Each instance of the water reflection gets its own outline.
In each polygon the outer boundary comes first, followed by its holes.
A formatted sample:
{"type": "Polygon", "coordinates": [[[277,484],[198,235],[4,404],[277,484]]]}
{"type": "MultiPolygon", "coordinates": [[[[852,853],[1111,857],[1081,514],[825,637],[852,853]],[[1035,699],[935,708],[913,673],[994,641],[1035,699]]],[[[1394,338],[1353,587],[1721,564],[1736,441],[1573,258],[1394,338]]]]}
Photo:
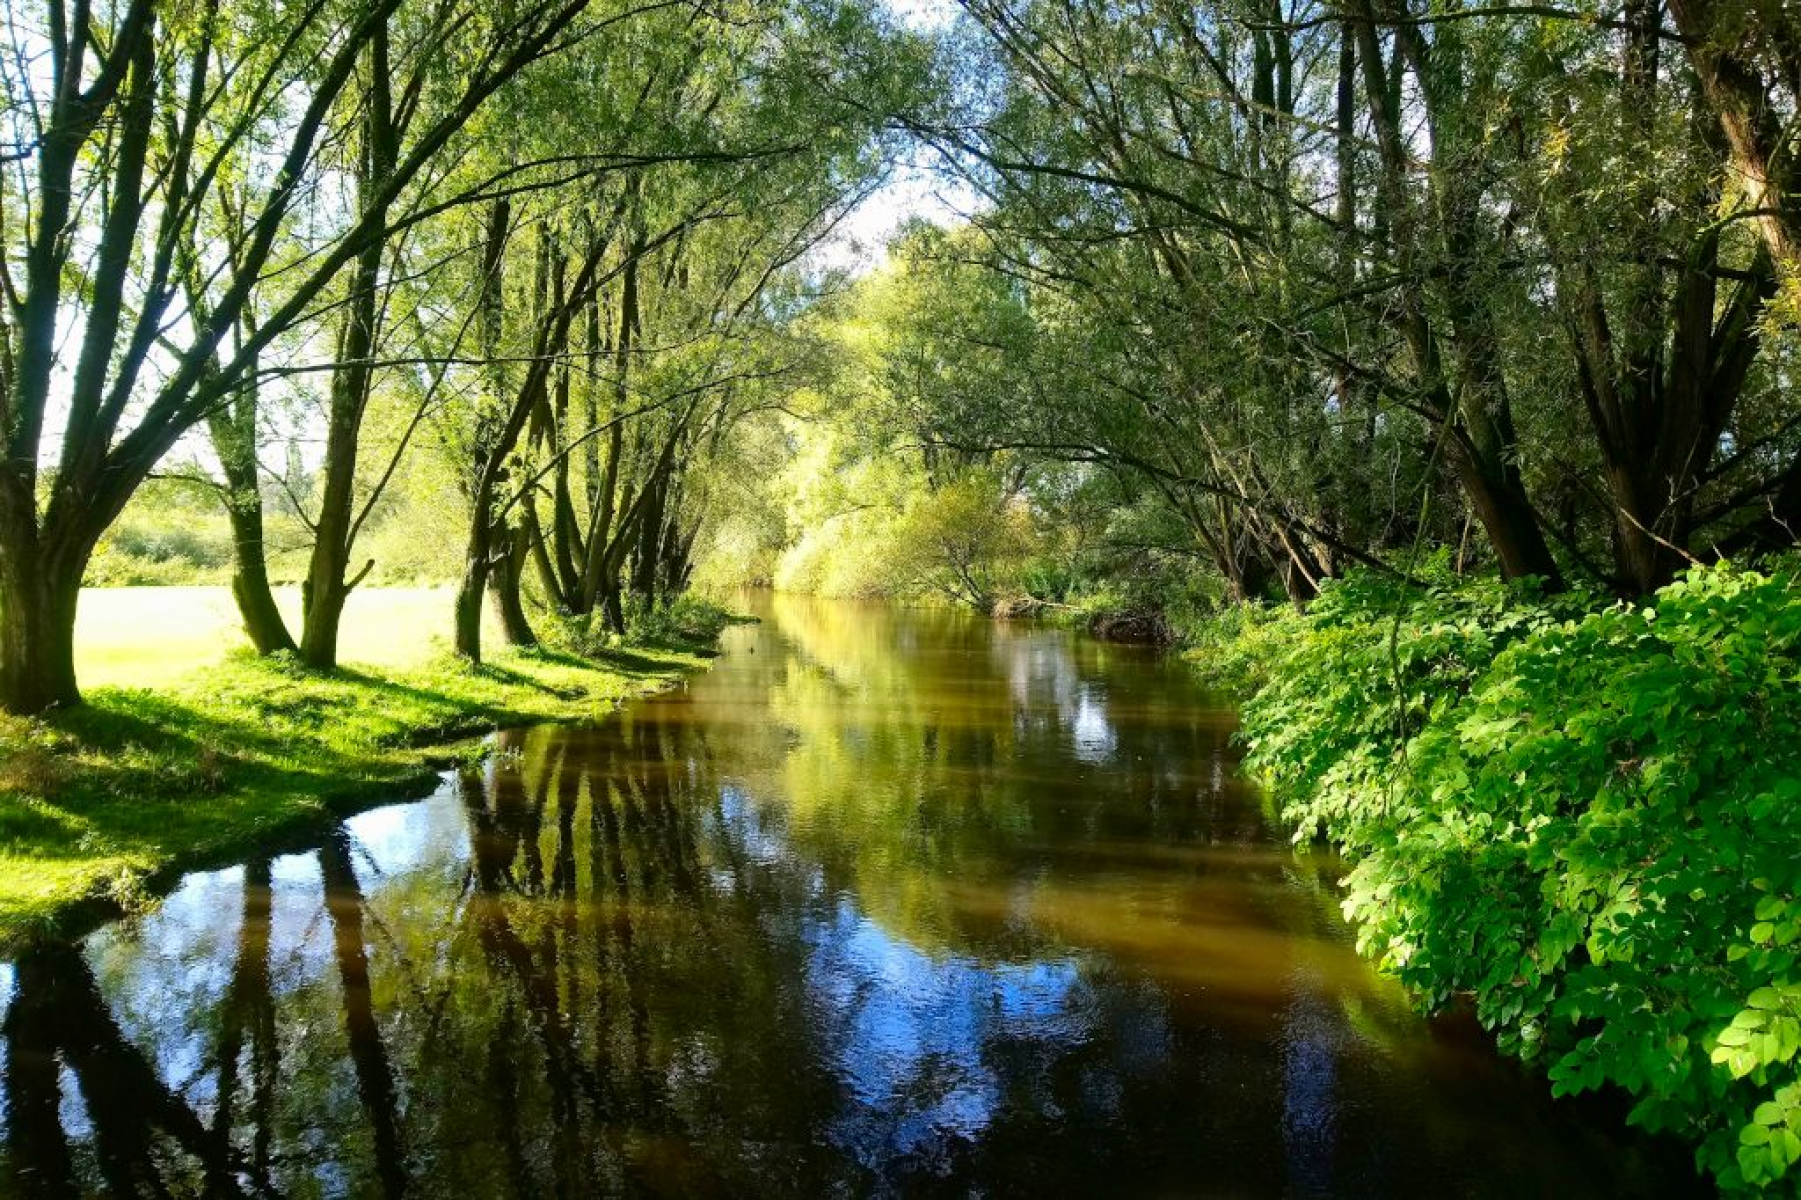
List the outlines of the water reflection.
{"type": "Polygon", "coordinates": [[[1633,1154],[1576,1120],[1458,1031],[1420,1022],[1352,956],[1335,912],[1327,861],[1298,858],[1268,838],[1256,801],[1233,781],[1226,716],[1197,695],[1176,664],[1050,631],[862,607],[774,600],[763,626],[739,630],[714,673],[593,729],[510,733],[489,765],[448,778],[437,796],[347,820],[314,850],[191,877],[155,914],[25,958],[0,972],[5,1189],[27,1195],[409,1195],[1155,1193],[1222,1195],[1576,1195],[1649,1191],[1633,1154]]]}

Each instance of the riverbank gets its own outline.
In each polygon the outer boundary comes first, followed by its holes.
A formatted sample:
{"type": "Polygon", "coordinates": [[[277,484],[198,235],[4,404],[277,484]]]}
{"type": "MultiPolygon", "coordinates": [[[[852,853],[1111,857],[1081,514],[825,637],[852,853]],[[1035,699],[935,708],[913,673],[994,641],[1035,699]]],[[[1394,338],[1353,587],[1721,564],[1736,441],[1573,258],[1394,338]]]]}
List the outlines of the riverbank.
{"type": "Polygon", "coordinates": [[[453,744],[514,724],[594,719],[632,698],[666,688],[705,663],[705,642],[671,642],[652,648],[607,649],[590,658],[546,649],[502,652],[477,670],[445,655],[402,666],[354,666],[330,677],[307,673],[287,662],[238,655],[152,688],[94,687],[82,706],[36,721],[0,718],[0,955],[36,938],[68,933],[106,915],[141,904],[179,873],[314,832],[325,820],[371,802],[426,792],[443,764],[474,749],[453,744]]]}
{"type": "Polygon", "coordinates": [[[1763,574],[1726,567],[1701,569],[1636,605],[1577,595],[1546,598],[1480,581],[1409,590],[1366,576],[1331,587],[1304,613],[1275,608],[1232,614],[1190,653],[1207,678],[1240,696],[1247,770],[1268,789],[1297,840],[1327,839],[1344,853],[1343,910],[1358,928],[1359,948],[1433,1009],[1466,999],[1503,1049],[1542,1067],[1557,1095],[1617,1087],[1633,1099],[1632,1122],[1691,1142],[1699,1165],[1728,1192],[1793,1191],[1801,1152],[1801,583],[1791,570],[1763,574]]]}

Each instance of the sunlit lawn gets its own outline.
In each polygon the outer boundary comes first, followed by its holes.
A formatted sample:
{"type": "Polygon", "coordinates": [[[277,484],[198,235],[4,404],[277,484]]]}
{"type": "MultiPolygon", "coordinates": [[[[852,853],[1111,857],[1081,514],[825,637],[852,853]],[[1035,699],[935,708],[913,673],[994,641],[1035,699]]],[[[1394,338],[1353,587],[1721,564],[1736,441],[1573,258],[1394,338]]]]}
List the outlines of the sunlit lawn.
{"type": "MultiPolygon", "coordinates": [[[[245,646],[226,588],[144,588],[87,590],[81,600],[77,641],[78,672],[87,703],[51,714],[44,722],[0,718],[0,955],[21,938],[62,927],[81,902],[98,894],[129,903],[142,893],[142,880],[203,861],[220,860],[317,826],[329,813],[402,794],[431,778],[421,747],[513,724],[594,716],[668,681],[701,660],[678,649],[617,649],[589,659],[550,649],[494,652],[479,670],[447,654],[451,594],[446,588],[368,589],[354,593],[342,627],[341,671],[328,677],[234,651],[245,646]]],[[[282,600],[297,611],[297,592],[282,600]]]]}
{"type": "MultiPolygon", "coordinates": [[[[227,587],[90,588],[83,592],[77,617],[77,674],[83,689],[99,686],[157,687],[200,667],[218,663],[233,649],[248,647],[227,587]]],[[[353,590],[340,631],[340,659],[343,663],[385,667],[416,666],[443,652],[449,642],[452,590],[448,587],[378,588],[364,587],[353,590]]],[[[284,587],[277,594],[292,633],[299,637],[300,589],[284,587]]],[[[493,644],[496,632],[490,627],[486,637],[493,644]]]]}

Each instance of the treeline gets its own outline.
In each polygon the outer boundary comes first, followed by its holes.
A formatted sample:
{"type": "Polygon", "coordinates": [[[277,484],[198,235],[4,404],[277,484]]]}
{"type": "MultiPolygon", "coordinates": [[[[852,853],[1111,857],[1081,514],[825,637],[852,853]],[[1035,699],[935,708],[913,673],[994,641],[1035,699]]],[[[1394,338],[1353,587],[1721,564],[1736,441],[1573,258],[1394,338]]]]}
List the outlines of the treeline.
{"type": "Polygon", "coordinates": [[[921,53],[864,5],[573,1],[539,6],[444,0],[326,0],[274,7],[150,0],[29,0],[5,10],[10,51],[0,69],[0,434],[0,708],[27,713],[79,700],[71,642],[78,592],[97,543],[152,475],[176,472],[217,490],[234,530],[233,589],[254,645],[331,669],[346,599],[371,568],[358,545],[398,481],[454,494],[466,531],[457,602],[457,650],[479,661],[482,604],[496,596],[509,640],[533,640],[519,595],[528,574],[555,610],[619,627],[631,595],[650,601],[683,587],[707,503],[706,466],[730,451],[729,430],[811,360],[785,327],[808,284],[796,265],[880,174],[884,138],[874,118],[836,98],[852,94],[878,110],[904,105],[924,78],[921,53]],[[264,545],[269,498],[278,494],[310,534],[301,623],[289,629],[271,592],[264,545]]]}
{"type": "Polygon", "coordinates": [[[926,586],[985,608],[996,589],[1077,608],[1150,575],[1146,612],[1186,617],[1207,661],[1238,666],[1248,763],[1286,824],[1338,847],[1360,946],[1431,1008],[1469,1003],[1503,1048],[1544,1066],[1558,1094],[1613,1090],[1631,1098],[1631,1122],[1694,1145],[1697,1165],[1727,1194],[1796,1194],[1801,1185],[1801,836],[1793,756],[1801,617],[1792,553],[1801,535],[1801,212],[1795,151],[1801,80],[1801,8],[1758,0],[1516,6],[1396,1],[968,0],[943,49],[953,106],[906,120],[979,197],[967,222],[915,230],[842,315],[842,341],[862,355],[848,387],[867,407],[817,451],[835,485],[791,488],[796,509],[841,532],[793,537],[774,567],[833,591],[889,586],[840,568],[846,547],[930,546],[926,586]]]}
{"type": "Polygon", "coordinates": [[[1353,567],[1406,575],[1421,549],[1449,548],[1462,569],[1645,596],[1694,563],[1791,547],[1801,526],[1801,406],[1795,402],[1800,218],[1792,140],[1801,72],[1801,16],[1785,4],[1640,1],[1522,9],[1355,0],[1340,3],[970,0],[946,47],[953,115],[914,114],[907,123],[981,199],[966,226],[917,232],[901,251],[912,299],[887,330],[892,442],[975,463],[1076,463],[1111,488],[1114,509],[1151,505],[1236,597],[1284,594],[1300,604],[1353,567]]]}

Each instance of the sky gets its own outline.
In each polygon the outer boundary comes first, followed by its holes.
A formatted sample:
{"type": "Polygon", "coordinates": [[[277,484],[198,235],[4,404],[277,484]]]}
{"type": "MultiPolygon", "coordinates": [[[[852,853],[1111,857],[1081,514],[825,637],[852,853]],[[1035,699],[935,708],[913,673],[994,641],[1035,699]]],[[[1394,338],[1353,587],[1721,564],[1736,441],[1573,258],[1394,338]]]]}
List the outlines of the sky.
{"type": "Polygon", "coordinates": [[[907,220],[918,216],[942,225],[953,225],[966,217],[979,202],[975,194],[960,181],[917,165],[900,166],[889,180],[862,202],[820,247],[815,259],[823,266],[844,268],[855,274],[865,273],[885,261],[887,242],[907,220]]]}
{"type": "MultiPolygon", "coordinates": [[[[931,170],[929,158],[923,153],[915,163],[899,166],[885,185],[871,194],[820,248],[815,258],[821,265],[844,268],[860,275],[885,261],[887,242],[909,218],[920,217],[941,224],[955,224],[976,208],[979,202],[975,193],[960,181],[931,170]]],[[[957,0],[884,0],[888,9],[908,28],[924,33],[944,29],[959,12],[957,0]]]]}

